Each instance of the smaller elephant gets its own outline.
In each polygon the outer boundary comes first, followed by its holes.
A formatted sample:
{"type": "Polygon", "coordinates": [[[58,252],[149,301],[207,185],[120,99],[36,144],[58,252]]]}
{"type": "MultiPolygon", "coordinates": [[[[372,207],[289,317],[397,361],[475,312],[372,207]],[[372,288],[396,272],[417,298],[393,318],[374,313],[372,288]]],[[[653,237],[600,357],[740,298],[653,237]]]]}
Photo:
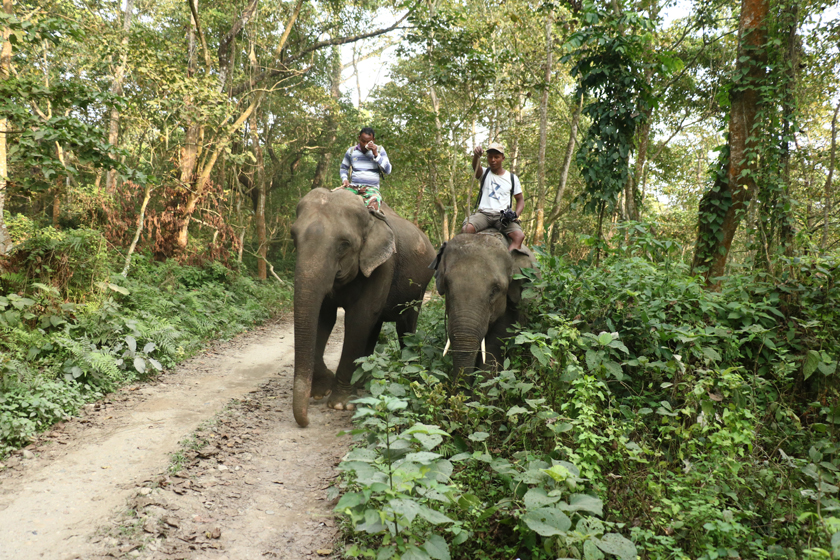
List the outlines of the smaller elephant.
{"type": "Polygon", "coordinates": [[[538,268],[534,254],[525,247],[508,251],[508,244],[499,232],[484,232],[476,234],[459,234],[441,247],[432,266],[436,271],[436,287],[439,294],[444,295],[448,329],[447,350],[451,343],[454,371],[472,373],[477,366],[488,365],[495,370],[501,362],[501,339],[508,336],[508,329],[516,323],[524,324],[525,318],[519,306],[524,280],[512,279],[523,268],[538,268]]]}

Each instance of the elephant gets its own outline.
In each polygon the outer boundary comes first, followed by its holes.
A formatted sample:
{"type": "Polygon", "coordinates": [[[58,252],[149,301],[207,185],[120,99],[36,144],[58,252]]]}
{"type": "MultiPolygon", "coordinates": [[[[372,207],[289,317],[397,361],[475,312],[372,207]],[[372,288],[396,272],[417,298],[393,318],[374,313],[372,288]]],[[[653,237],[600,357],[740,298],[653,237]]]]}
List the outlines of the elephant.
{"type": "Polygon", "coordinates": [[[524,324],[525,316],[519,306],[524,280],[514,280],[513,276],[523,268],[537,268],[537,262],[532,252],[525,247],[508,251],[508,244],[503,235],[495,231],[459,234],[441,247],[432,265],[436,270],[436,287],[439,294],[445,296],[445,307],[447,315],[448,336],[445,351],[451,346],[454,371],[470,374],[479,366],[488,365],[495,370],[501,362],[502,338],[508,336],[508,329],[516,323],[524,324]],[[482,349],[482,357],[477,354],[482,349]]]}
{"type": "Polygon", "coordinates": [[[339,410],[351,410],[355,407],[348,402],[353,393],[351,381],[357,359],[372,354],[384,321],[395,322],[399,339],[415,330],[423,296],[433,274],[427,265],[435,256],[434,248],[424,233],[412,223],[402,218],[386,205],[382,205],[383,217],[372,214],[358,195],[343,189],[332,191],[318,187],[309,192],[299,201],[291,231],[296,251],[294,286],[294,344],[295,354],[293,400],[294,418],[302,428],[308,425],[309,396],[319,399],[329,396],[327,407],[339,410]],[[323,357],[326,345],[335,323],[338,306],[345,310],[345,335],[339,364],[334,374],[326,367],[323,357]]]}

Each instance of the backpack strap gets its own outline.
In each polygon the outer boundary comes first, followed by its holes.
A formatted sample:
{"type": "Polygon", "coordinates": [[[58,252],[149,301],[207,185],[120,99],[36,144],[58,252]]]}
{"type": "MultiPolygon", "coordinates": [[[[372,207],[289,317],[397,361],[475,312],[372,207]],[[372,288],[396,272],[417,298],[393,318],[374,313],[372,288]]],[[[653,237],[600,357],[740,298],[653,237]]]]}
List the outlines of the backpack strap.
{"type": "Polygon", "coordinates": [[[480,180],[480,183],[478,195],[475,205],[475,211],[478,211],[479,207],[483,194],[483,190],[486,179],[490,171],[489,166],[484,172],[480,180]]]}
{"type": "Polygon", "coordinates": [[[510,203],[509,207],[514,210],[514,198],[515,182],[517,179],[516,175],[511,171],[510,170],[511,180],[510,203]]]}

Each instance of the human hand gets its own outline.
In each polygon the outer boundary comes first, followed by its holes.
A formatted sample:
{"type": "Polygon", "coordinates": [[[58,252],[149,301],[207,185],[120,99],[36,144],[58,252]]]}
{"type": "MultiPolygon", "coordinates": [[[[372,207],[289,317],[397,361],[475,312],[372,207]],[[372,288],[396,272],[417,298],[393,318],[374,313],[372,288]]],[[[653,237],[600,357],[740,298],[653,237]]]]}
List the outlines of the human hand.
{"type": "Polygon", "coordinates": [[[378,157],[378,148],[379,148],[373,141],[369,141],[365,146],[366,149],[372,151],[374,157],[378,157]]]}
{"type": "Polygon", "coordinates": [[[348,187],[350,184],[349,180],[345,178],[342,182],[342,187],[348,187]]]}
{"type": "Polygon", "coordinates": [[[479,145],[474,148],[473,152],[474,156],[480,157],[483,155],[484,151],[481,145],[479,145]]]}

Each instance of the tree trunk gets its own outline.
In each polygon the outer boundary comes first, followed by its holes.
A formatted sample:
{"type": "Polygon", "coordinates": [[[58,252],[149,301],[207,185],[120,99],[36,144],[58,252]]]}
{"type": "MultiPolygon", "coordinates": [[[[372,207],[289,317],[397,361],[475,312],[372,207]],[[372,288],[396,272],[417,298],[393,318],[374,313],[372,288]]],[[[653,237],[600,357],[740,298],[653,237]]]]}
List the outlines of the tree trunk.
{"type": "MultiPolygon", "coordinates": [[[[193,182],[198,154],[199,125],[191,115],[192,97],[188,95],[185,101],[185,112],[187,119],[184,143],[180,151],[180,182],[186,186],[193,182]]],[[[196,20],[191,15],[191,22],[188,33],[188,76],[192,77],[197,69],[196,20]]]]}
{"type": "Polygon", "coordinates": [[[822,236],[820,247],[822,251],[825,251],[828,241],[830,215],[832,204],[831,191],[834,167],[835,167],[836,141],[838,114],[840,111],[840,103],[834,110],[831,128],[831,144],[829,161],[828,174],[824,187],[824,220],[822,236]]]}
{"type": "MultiPolygon", "coordinates": [[[[122,51],[120,57],[120,62],[115,71],[114,78],[110,91],[114,95],[120,96],[123,92],[123,82],[127,65],[129,32],[131,23],[133,8],[133,0],[126,0],[123,24],[123,36],[120,43],[122,51]]],[[[117,108],[112,108],[110,112],[110,117],[108,141],[112,146],[116,146],[119,138],[119,130],[120,114],[117,108]]],[[[106,193],[113,193],[116,185],[116,171],[111,169],[107,172],[106,181],[106,193]]]]}
{"type": "Polygon", "coordinates": [[[258,247],[257,254],[259,258],[257,264],[257,275],[260,280],[265,280],[267,276],[266,262],[267,254],[267,244],[265,214],[266,198],[266,188],[263,153],[259,140],[257,111],[251,113],[250,122],[253,154],[255,159],[254,186],[257,192],[257,201],[255,211],[255,221],[258,247]]]}
{"type": "Polygon", "coordinates": [[[553,224],[561,214],[561,203],[567,185],[568,175],[574,153],[576,142],[577,130],[583,105],[583,96],[581,96],[579,102],[575,108],[570,127],[570,133],[562,167],[557,191],[554,200],[554,207],[548,221],[549,224],[553,224]]]}
{"type": "MultiPolygon", "coordinates": [[[[257,108],[265,94],[265,90],[257,90],[252,97],[249,105],[230,126],[216,136],[215,149],[206,153],[200,167],[200,171],[196,178],[194,187],[190,192],[181,214],[183,221],[177,237],[177,245],[180,251],[186,248],[188,240],[188,230],[191,216],[194,211],[198,201],[202,195],[218,158],[231,142],[233,136],[257,108]]],[[[301,10],[303,0],[298,0],[275,50],[274,58],[277,58],[284,48],[296,20],[301,10]]]]}
{"type": "Polygon", "coordinates": [[[545,24],[546,54],[546,60],[544,76],[544,88],[542,92],[540,106],[539,141],[538,164],[538,190],[536,214],[536,229],[534,235],[535,243],[542,244],[545,236],[545,205],[546,197],[545,176],[547,136],[548,105],[553,63],[553,40],[552,36],[553,24],[553,13],[549,12],[545,24]]]}
{"type": "Polygon", "coordinates": [[[763,139],[755,138],[753,134],[755,118],[760,101],[760,90],[765,74],[765,57],[763,52],[766,36],[765,22],[768,12],[768,0],[742,0],[739,27],[739,44],[735,75],[742,76],[730,91],[730,115],[727,152],[723,156],[717,178],[711,189],[704,194],[699,204],[698,235],[692,269],[702,273],[709,289],[720,289],[719,278],[723,276],[731,245],[747,204],[752,196],[755,186],[751,173],[755,171],[756,148],[763,139]]]}
{"type": "MultiPolygon", "coordinates": [[[[4,209],[8,171],[7,162],[7,140],[8,122],[4,115],[0,115],[0,256],[6,255],[11,248],[12,243],[4,221],[4,209]]],[[[2,39],[2,47],[0,51],[0,81],[7,79],[10,75],[12,46],[9,38],[12,31],[8,28],[3,28],[2,39]]],[[[6,14],[13,15],[13,0],[3,0],[3,10],[6,14]]]]}
{"type": "Polygon", "coordinates": [[[333,47],[331,60],[330,93],[332,104],[328,110],[323,134],[320,141],[321,151],[312,184],[313,189],[321,187],[327,188],[330,183],[328,179],[332,162],[332,150],[337,136],[339,104],[341,94],[340,90],[342,66],[338,47],[333,47]]]}
{"type": "Polygon", "coordinates": [[[126,255],[124,267],[121,273],[123,277],[127,276],[130,266],[132,256],[143,230],[144,226],[145,212],[151,197],[152,188],[148,183],[144,190],[144,198],[140,210],[138,218],[137,226],[134,237],[126,255]]]}
{"type": "Polygon", "coordinates": [[[648,118],[638,127],[638,145],[633,175],[629,176],[625,187],[624,198],[626,219],[635,221],[639,219],[640,215],[636,202],[639,184],[641,184],[646,162],[647,152],[651,128],[650,120],[650,112],[648,109],[648,118]]]}

